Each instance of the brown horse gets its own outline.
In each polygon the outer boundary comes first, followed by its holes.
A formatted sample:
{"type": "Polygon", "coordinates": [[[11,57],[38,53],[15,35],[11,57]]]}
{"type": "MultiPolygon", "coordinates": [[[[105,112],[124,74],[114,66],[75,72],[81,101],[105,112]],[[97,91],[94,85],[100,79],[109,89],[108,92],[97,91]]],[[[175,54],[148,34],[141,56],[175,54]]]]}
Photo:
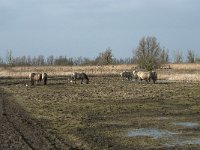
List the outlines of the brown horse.
{"type": "Polygon", "coordinates": [[[29,76],[31,83],[31,85],[34,85],[35,82],[40,83],[42,80],[42,74],[40,73],[30,73],[29,76]]]}
{"type": "Polygon", "coordinates": [[[154,84],[157,80],[157,72],[155,71],[150,71],[151,76],[150,74],[150,76],[154,84]]]}

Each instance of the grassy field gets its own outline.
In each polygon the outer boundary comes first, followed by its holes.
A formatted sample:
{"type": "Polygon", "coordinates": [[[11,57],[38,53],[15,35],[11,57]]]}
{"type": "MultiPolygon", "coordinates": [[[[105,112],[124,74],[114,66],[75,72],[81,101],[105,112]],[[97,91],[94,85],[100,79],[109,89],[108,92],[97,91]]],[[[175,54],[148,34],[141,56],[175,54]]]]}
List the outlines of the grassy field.
{"type": "Polygon", "coordinates": [[[0,88],[3,88],[6,93],[6,95],[23,107],[26,111],[30,113],[32,117],[40,122],[43,128],[49,132],[57,135],[67,143],[81,149],[175,149],[200,149],[200,121],[199,117],[200,113],[200,64],[170,64],[170,69],[157,69],[159,81],[155,84],[143,82],[128,81],[124,81],[119,77],[119,73],[125,70],[131,71],[137,66],[133,65],[101,66],[84,66],[62,67],[12,67],[0,68],[0,88]],[[47,72],[50,78],[47,86],[40,85],[31,86],[27,77],[30,72],[47,72]],[[80,72],[86,72],[89,76],[90,80],[90,84],[76,84],[70,83],[68,79],[70,74],[75,71],[80,72]]]}
{"type": "MultiPolygon", "coordinates": [[[[105,149],[175,149],[200,149],[200,82],[178,82],[166,80],[159,81],[155,84],[143,82],[142,83],[131,81],[123,80],[118,76],[102,76],[89,76],[90,80],[90,84],[71,83],[65,78],[51,78],[48,82],[47,86],[40,85],[30,86],[25,86],[29,82],[28,79],[4,79],[0,80],[0,87],[4,89],[9,97],[19,104],[36,119],[40,122],[44,129],[57,135],[65,141],[80,149],[96,149],[100,150],[105,149]]],[[[175,73],[182,74],[186,71],[190,73],[192,69],[187,70],[183,69],[177,69],[175,73]]],[[[198,71],[194,70],[193,73],[199,75],[198,71]]],[[[163,71],[169,72],[168,69],[163,71]]],[[[114,70],[117,72],[120,70],[114,70]]]]}

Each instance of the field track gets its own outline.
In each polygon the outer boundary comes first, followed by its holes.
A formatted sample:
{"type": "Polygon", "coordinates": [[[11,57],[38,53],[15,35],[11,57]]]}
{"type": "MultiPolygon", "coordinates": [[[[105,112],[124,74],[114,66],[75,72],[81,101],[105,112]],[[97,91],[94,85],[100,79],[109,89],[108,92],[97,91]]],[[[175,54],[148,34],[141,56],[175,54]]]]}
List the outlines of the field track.
{"type": "Polygon", "coordinates": [[[0,134],[0,149],[27,149],[25,150],[32,149],[67,149],[73,149],[68,145],[64,143],[56,137],[53,135],[51,135],[41,128],[39,124],[34,120],[14,101],[8,98],[7,97],[5,92],[1,89],[0,90],[0,134]]]}

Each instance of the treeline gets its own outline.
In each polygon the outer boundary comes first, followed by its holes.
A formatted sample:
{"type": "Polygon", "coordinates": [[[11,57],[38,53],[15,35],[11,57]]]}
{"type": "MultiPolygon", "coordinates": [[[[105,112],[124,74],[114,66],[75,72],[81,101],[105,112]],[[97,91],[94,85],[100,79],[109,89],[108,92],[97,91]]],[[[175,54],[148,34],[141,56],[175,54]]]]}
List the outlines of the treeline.
{"type": "Polygon", "coordinates": [[[119,59],[115,58],[110,47],[106,49],[106,50],[102,52],[96,57],[92,59],[93,58],[79,57],[75,58],[71,58],[64,56],[54,57],[56,56],[51,55],[46,57],[42,55],[32,57],[28,56],[14,57],[12,53],[12,50],[8,50],[6,58],[4,59],[0,57],[0,66],[63,66],[86,65],[97,65],[120,64],[138,64],[139,68],[144,68],[148,70],[151,70],[159,67],[163,64],[172,63],[200,63],[200,57],[196,56],[196,55],[193,50],[188,50],[185,58],[183,58],[183,54],[182,52],[178,50],[174,51],[173,60],[169,60],[169,54],[167,49],[161,47],[159,43],[156,38],[157,37],[143,37],[139,42],[138,46],[133,51],[133,56],[129,58],[119,59]]]}
{"type": "Polygon", "coordinates": [[[46,57],[42,55],[32,57],[30,56],[25,56],[15,57],[12,55],[12,51],[7,51],[7,55],[5,59],[4,59],[0,57],[0,65],[3,66],[63,66],[86,65],[98,65],[117,64],[132,64],[134,59],[130,58],[118,59],[113,57],[112,50],[109,48],[105,51],[101,53],[97,57],[93,59],[84,57],[80,57],[74,58],[63,56],[56,57],[52,55],[46,57]]]}

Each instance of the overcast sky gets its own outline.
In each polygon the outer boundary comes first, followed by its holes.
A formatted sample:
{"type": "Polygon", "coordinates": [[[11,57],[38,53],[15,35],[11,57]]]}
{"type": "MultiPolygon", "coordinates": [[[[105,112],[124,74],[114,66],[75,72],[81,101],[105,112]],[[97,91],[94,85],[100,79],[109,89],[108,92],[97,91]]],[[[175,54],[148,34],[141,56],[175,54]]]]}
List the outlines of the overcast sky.
{"type": "Polygon", "coordinates": [[[51,55],[58,56],[77,57],[81,56],[86,57],[93,58],[99,55],[99,53],[105,50],[109,47],[113,50],[114,57],[120,58],[131,57],[141,38],[145,36],[155,36],[160,44],[161,47],[164,47],[169,50],[170,55],[173,55],[175,50],[180,50],[183,54],[187,55],[187,50],[192,49],[196,55],[200,56],[200,0],[0,0],[0,57],[5,57],[7,50],[12,50],[14,56],[35,56],[42,55],[47,56],[51,55]]]}

